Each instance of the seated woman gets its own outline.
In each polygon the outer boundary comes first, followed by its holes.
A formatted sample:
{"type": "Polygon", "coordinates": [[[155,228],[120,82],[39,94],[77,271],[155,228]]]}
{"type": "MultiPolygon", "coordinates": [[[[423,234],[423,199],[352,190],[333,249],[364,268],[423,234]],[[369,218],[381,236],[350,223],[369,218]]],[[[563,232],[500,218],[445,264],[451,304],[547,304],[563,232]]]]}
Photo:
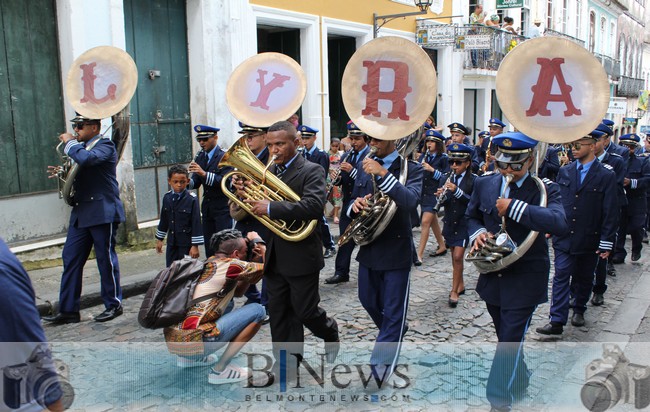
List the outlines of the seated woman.
{"type": "Polygon", "coordinates": [[[212,384],[231,383],[247,379],[250,373],[248,369],[228,364],[241,349],[259,330],[266,316],[265,308],[257,303],[252,303],[224,314],[226,308],[234,296],[242,296],[250,284],[254,284],[262,278],[263,264],[246,261],[250,249],[253,260],[262,262],[267,247],[256,232],[249,232],[245,240],[239,230],[227,229],[214,234],[210,241],[215,254],[206,261],[204,269],[194,292],[193,299],[196,303],[187,310],[185,319],[177,325],[164,329],[165,339],[170,352],[179,356],[176,363],[180,367],[189,367],[209,365],[215,363],[208,376],[208,382],[212,384]],[[214,352],[226,345],[223,355],[218,359],[214,352]]]}

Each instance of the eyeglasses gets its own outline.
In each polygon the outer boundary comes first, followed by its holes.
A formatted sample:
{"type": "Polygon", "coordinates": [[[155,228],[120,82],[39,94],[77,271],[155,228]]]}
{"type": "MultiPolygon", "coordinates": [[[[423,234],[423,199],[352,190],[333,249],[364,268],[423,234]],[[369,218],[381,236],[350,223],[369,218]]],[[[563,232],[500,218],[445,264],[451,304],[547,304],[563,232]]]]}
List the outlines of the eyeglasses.
{"type": "Polygon", "coordinates": [[[591,145],[595,144],[594,143],[578,142],[574,142],[566,144],[565,143],[565,148],[569,150],[580,150],[582,146],[591,145]]]}
{"type": "Polygon", "coordinates": [[[86,123],[80,122],[76,122],[72,124],[73,129],[75,129],[82,130],[85,124],[86,123]]]}
{"type": "Polygon", "coordinates": [[[524,160],[520,162],[516,162],[510,163],[500,161],[496,161],[497,166],[499,169],[506,170],[509,166],[513,171],[517,172],[522,170],[525,163],[527,159],[524,160]]]}
{"type": "Polygon", "coordinates": [[[247,139],[251,139],[262,136],[265,133],[256,132],[258,133],[247,133],[246,136],[247,139]]]}
{"type": "Polygon", "coordinates": [[[455,165],[460,165],[467,161],[466,160],[460,159],[450,159],[449,162],[450,164],[455,165]]]}
{"type": "Polygon", "coordinates": [[[198,137],[196,138],[197,142],[205,142],[210,138],[208,137],[198,137]]]}

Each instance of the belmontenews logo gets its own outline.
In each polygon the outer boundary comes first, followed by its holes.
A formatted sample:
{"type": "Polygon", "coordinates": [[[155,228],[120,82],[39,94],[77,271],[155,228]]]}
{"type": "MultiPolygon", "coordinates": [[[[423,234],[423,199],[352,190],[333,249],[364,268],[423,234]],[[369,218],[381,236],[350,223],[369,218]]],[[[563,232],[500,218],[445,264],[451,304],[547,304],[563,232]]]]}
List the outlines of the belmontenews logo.
{"type": "Polygon", "coordinates": [[[619,402],[634,404],[634,408],[641,409],[650,406],[650,366],[639,365],[630,363],[618,346],[614,344],[604,344],[602,358],[591,361],[586,368],[586,381],[581,390],[581,399],[584,406],[591,411],[601,412],[613,407],[619,402]]]}
{"type": "Polygon", "coordinates": [[[74,390],[69,381],[69,368],[62,360],[52,359],[50,351],[46,344],[39,344],[24,363],[9,365],[2,368],[3,382],[3,402],[9,409],[19,409],[23,405],[35,402],[45,409],[54,402],[61,399],[63,409],[67,409],[72,405],[74,398],[74,390]]]}
{"type": "Polygon", "coordinates": [[[300,354],[280,349],[278,361],[274,365],[274,358],[268,354],[256,353],[245,353],[247,360],[247,366],[251,373],[245,388],[268,388],[275,384],[279,385],[280,392],[285,392],[289,389],[301,389],[312,381],[322,388],[330,387],[339,390],[358,390],[373,392],[383,389],[402,390],[411,387],[411,381],[407,364],[397,364],[392,371],[388,365],[373,365],[365,363],[343,362],[332,364],[326,363],[326,356],[322,354],[309,361],[300,354]]]}

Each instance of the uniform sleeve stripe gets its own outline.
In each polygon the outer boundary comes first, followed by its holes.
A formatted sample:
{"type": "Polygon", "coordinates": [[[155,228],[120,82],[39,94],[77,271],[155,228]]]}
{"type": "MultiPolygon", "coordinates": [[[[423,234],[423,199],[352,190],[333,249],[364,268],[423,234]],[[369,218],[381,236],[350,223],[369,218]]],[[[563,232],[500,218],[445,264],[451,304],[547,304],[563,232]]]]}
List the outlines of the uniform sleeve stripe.
{"type": "Polygon", "coordinates": [[[210,186],[212,186],[214,181],[215,176],[214,173],[210,172],[207,172],[206,180],[206,184],[210,186]]]}
{"type": "Polygon", "coordinates": [[[66,155],[67,155],[72,146],[80,145],[80,143],[76,140],[70,140],[65,146],[64,151],[66,155]]]}
{"type": "Polygon", "coordinates": [[[166,236],[166,233],[159,230],[156,230],[156,232],[155,237],[160,240],[164,240],[166,236]]]}
{"type": "Polygon", "coordinates": [[[455,190],[454,195],[456,198],[460,198],[462,197],[464,193],[461,189],[457,187],[456,192],[455,190]]]}
{"type": "Polygon", "coordinates": [[[599,248],[601,250],[612,250],[613,248],[613,244],[612,246],[611,242],[600,241],[599,248]]]}
{"type": "Polygon", "coordinates": [[[523,212],[527,206],[527,203],[517,199],[515,199],[512,206],[510,211],[509,216],[513,221],[519,222],[523,214],[523,212]]]}
{"type": "Polygon", "coordinates": [[[197,237],[192,237],[191,241],[193,245],[194,244],[203,244],[204,242],[204,238],[201,236],[195,236],[197,237]]]}
{"type": "Polygon", "coordinates": [[[351,170],[350,174],[349,174],[352,179],[356,179],[357,174],[357,170],[356,168],[351,170]]]}
{"type": "Polygon", "coordinates": [[[631,187],[632,189],[636,189],[637,187],[638,182],[637,179],[631,179],[631,187]]]}
{"type": "Polygon", "coordinates": [[[435,170],[434,174],[434,178],[437,180],[439,180],[442,174],[439,170],[435,170]]]}
{"type": "Polygon", "coordinates": [[[397,181],[397,180],[392,174],[388,173],[381,179],[382,181],[378,184],[379,189],[385,192],[387,192],[391,190],[394,185],[397,181]]]}
{"type": "Polygon", "coordinates": [[[484,228],[480,228],[470,236],[470,244],[473,244],[476,238],[482,233],[487,233],[487,230],[484,228]]]}

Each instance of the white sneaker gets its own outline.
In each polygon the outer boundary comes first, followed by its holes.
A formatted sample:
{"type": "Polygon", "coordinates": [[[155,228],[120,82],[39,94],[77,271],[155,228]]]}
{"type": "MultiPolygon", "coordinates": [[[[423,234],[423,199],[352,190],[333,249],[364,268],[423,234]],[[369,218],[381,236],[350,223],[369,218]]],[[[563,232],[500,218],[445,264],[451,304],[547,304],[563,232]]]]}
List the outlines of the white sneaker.
{"type": "Polygon", "coordinates": [[[178,356],[177,359],[177,367],[182,368],[190,368],[204,366],[210,366],[218,361],[218,356],[211,354],[199,360],[195,360],[182,357],[178,356]]]}
{"type": "Polygon", "coordinates": [[[221,384],[238,382],[247,379],[250,374],[249,369],[245,367],[240,367],[232,365],[228,365],[222,372],[218,373],[212,369],[211,370],[208,377],[208,382],[211,384],[221,384]]]}

